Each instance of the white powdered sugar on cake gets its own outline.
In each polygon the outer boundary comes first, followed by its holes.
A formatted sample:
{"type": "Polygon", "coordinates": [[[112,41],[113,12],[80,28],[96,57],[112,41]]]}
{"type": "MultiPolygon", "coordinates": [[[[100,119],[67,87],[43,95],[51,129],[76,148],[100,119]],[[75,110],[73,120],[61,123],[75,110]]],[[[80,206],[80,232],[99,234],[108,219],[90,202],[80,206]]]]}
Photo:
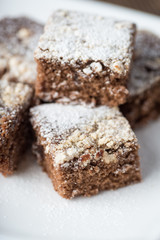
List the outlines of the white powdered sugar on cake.
{"type": "Polygon", "coordinates": [[[105,115],[107,115],[109,119],[110,118],[114,117],[116,115],[120,115],[120,114],[117,109],[118,108],[111,108],[103,106],[97,108],[93,108],[79,105],[72,105],[54,104],[50,103],[52,104],[45,104],[32,108],[31,111],[32,114],[35,118],[37,123],[41,125],[44,130],[45,131],[49,130],[47,131],[53,130],[53,133],[60,134],[58,135],[63,134],[72,129],[73,128],[80,128],[85,124],[91,120],[95,118],[101,118],[105,115]],[[51,129],[47,129],[50,124],[51,129]]]}
{"type": "Polygon", "coordinates": [[[41,140],[41,144],[44,144],[46,153],[50,152],[54,157],[54,164],[61,164],[65,162],[69,161],[75,157],[77,157],[81,154],[87,149],[94,147],[94,149],[104,148],[109,149],[115,150],[123,144],[127,147],[131,144],[137,144],[137,140],[126,119],[122,115],[117,108],[111,108],[104,106],[93,108],[88,106],[74,105],[65,105],[50,103],[52,104],[45,104],[38,106],[32,108],[30,112],[31,114],[31,122],[34,130],[41,140]]]}
{"type": "MultiPolygon", "coordinates": [[[[135,30],[135,25],[129,22],[122,21],[118,21],[114,19],[106,18],[101,16],[88,14],[89,13],[83,13],[72,11],[68,11],[60,10],[55,12],[49,19],[45,27],[45,32],[41,37],[37,48],[35,52],[35,58],[39,59],[43,58],[51,60],[56,60],[65,63],[76,64],[76,61],[80,61],[84,62],[91,61],[100,62],[106,67],[110,67],[114,71],[123,71],[123,68],[128,68],[132,57],[133,46],[133,42],[135,30]]],[[[97,67],[98,71],[103,67],[101,65],[97,67]]]]}

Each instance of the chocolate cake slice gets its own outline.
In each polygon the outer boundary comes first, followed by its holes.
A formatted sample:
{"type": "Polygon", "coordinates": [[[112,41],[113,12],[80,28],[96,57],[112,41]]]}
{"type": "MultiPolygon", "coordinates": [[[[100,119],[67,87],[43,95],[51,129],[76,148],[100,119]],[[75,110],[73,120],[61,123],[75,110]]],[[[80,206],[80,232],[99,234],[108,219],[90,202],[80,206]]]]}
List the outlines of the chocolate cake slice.
{"type": "Polygon", "coordinates": [[[101,190],[114,189],[138,182],[141,180],[138,151],[138,145],[136,137],[131,129],[127,120],[122,115],[117,108],[111,108],[104,106],[93,108],[88,107],[90,106],[70,105],[53,104],[45,104],[34,107],[30,109],[31,121],[35,134],[36,140],[33,148],[39,162],[52,180],[55,190],[63,197],[69,199],[79,195],[90,196],[96,194],[101,190]]]}
{"type": "Polygon", "coordinates": [[[127,103],[121,106],[121,110],[126,118],[128,119],[132,127],[140,126],[144,124],[150,120],[158,117],[160,113],[160,37],[155,35],[150,32],[144,31],[139,31],[136,38],[135,53],[135,58],[133,64],[131,75],[128,84],[130,95],[129,95],[127,103]]]}
{"type": "Polygon", "coordinates": [[[31,134],[29,120],[28,115],[33,96],[33,92],[32,88],[28,85],[23,83],[19,83],[11,82],[6,79],[2,79],[4,80],[0,80],[0,172],[6,176],[12,174],[17,167],[18,162],[23,152],[27,149],[28,143],[31,139],[31,134]]]}
{"type": "Polygon", "coordinates": [[[135,31],[135,25],[129,22],[121,21],[92,14],[73,11],[60,10],[53,13],[46,24],[44,32],[40,39],[35,52],[35,57],[38,67],[38,72],[36,84],[36,94],[43,102],[51,102],[55,101],[60,102],[92,103],[94,105],[105,105],[116,106],[125,102],[128,94],[126,83],[130,69],[133,52],[135,31]]]}

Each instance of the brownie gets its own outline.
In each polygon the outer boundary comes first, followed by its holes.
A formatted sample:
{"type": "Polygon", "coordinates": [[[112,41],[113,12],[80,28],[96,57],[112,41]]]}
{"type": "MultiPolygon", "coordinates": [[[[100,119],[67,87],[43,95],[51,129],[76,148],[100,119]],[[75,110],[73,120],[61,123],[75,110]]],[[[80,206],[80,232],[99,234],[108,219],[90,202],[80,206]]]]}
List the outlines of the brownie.
{"type": "Polygon", "coordinates": [[[59,102],[66,103],[70,102],[81,103],[90,103],[93,105],[105,105],[116,106],[125,102],[128,94],[126,83],[130,69],[133,51],[135,31],[135,25],[131,23],[95,15],[73,11],[58,10],[51,16],[45,26],[44,33],[39,40],[38,45],[35,51],[35,59],[38,65],[37,70],[38,72],[36,84],[36,94],[43,102],[59,102]]]}
{"type": "Polygon", "coordinates": [[[43,30],[43,26],[40,24],[28,18],[22,17],[17,18],[5,18],[0,21],[0,47],[1,51],[0,52],[0,78],[3,79],[3,77],[9,80],[14,81],[24,82],[30,84],[34,84],[36,79],[36,66],[33,55],[34,50],[37,44],[39,38],[43,30]]]}
{"type": "Polygon", "coordinates": [[[125,119],[117,108],[111,108],[106,106],[102,106],[94,108],[90,108],[89,106],[75,105],[67,105],[52,103],[47,103],[31,108],[30,112],[31,116],[31,122],[35,133],[36,139],[33,148],[33,150],[37,157],[38,161],[43,167],[52,181],[55,189],[62,197],[69,199],[79,195],[90,196],[96,194],[101,190],[114,189],[138,182],[141,180],[138,151],[138,145],[136,137],[131,129],[127,120],[125,119]]]}
{"type": "Polygon", "coordinates": [[[129,121],[132,127],[140,126],[144,124],[150,120],[156,118],[160,113],[160,38],[150,32],[144,31],[139,31],[136,38],[135,53],[135,57],[132,70],[130,80],[129,78],[128,86],[130,93],[127,103],[121,106],[121,110],[125,116],[129,121]]]}
{"type": "Polygon", "coordinates": [[[33,95],[33,89],[28,85],[23,83],[19,83],[11,82],[6,79],[0,80],[0,172],[6,176],[12,174],[17,167],[18,162],[23,152],[26,148],[30,137],[30,125],[28,115],[33,95]]]}

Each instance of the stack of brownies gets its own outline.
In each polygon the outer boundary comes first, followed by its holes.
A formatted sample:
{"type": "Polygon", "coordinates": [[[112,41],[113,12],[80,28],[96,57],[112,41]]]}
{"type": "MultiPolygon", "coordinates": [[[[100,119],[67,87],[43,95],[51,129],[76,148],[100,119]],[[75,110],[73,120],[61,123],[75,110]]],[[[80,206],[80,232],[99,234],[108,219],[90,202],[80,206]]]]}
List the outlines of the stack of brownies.
{"type": "Polygon", "coordinates": [[[55,189],[61,196],[69,199],[79,195],[90,196],[106,189],[115,189],[133,183],[139,182],[141,179],[137,139],[129,124],[133,127],[141,125],[149,119],[157,117],[160,111],[160,39],[151,33],[143,31],[136,32],[136,25],[131,23],[80,12],[59,10],[50,17],[38,42],[37,40],[42,32],[42,26],[28,19],[5,19],[0,22],[0,31],[5,33],[6,37],[0,38],[0,45],[4,46],[4,53],[0,58],[1,65],[0,70],[0,162],[0,171],[5,175],[11,174],[17,166],[18,159],[29,137],[30,128],[28,113],[30,106],[30,120],[34,134],[33,150],[39,162],[52,180],[55,189]],[[37,78],[35,82],[35,65],[33,61],[33,50],[37,44],[34,56],[37,63],[37,78]],[[17,46],[23,51],[16,51],[17,46]],[[9,24],[15,21],[14,27],[9,24]]]}
{"type": "Polygon", "coordinates": [[[34,101],[34,86],[36,78],[36,65],[34,62],[33,53],[39,38],[43,30],[43,26],[27,18],[5,18],[0,21],[0,95],[0,171],[5,176],[13,173],[21,156],[31,140],[31,129],[29,121],[29,109],[34,101]]]}

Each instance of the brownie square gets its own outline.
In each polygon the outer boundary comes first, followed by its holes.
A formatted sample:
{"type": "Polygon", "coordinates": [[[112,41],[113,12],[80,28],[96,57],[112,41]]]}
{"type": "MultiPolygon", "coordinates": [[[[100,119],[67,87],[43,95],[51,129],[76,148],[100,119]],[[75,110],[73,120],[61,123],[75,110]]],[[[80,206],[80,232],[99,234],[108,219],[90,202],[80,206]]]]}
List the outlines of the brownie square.
{"type": "Polygon", "coordinates": [[[129,184],[139,182],[141,178],[138,151],[138,145],[136,137],[131,129],[127,120],[122,115],[117,108],[110,108],[106,106],[102,106],[94,108],[90,108],[89,106],[73,105],[66,105],[50,103],[41,105],[31,108],[30,112],[31,116],[31,122],[35,133],[36,139],[33,149],[39,162],[52,180],[55,190],[63,197],[69,199],[79,195],[90,196],[96,194],[101,190],[114,189],[125,186],[129,184]]]}
{"type": "Polygon", "coordinates": [[[91,103],[94,105],[105,105],[116,106],[125,102],[128,94],[128,91],[126,87],[126,82],[130,68],[132,58],[135,32],[135,25],[131,23],[112,19],[80,12],[59,10],[53,13],[46,24],[44,32],[40,39],[37,47],[35,51],[35,59],[38,66],[37,70],[38,72],[36,84],[36,94],[43,102],[53,102],[51,101],[62,102],[91,103]]]}
{"type": "Polygon", "coordinates": [[[5,18],[0,21],[0,50],[1,48],[0,55],[0,78],[3,79],[3,77],[9,79],[7,80],[22,82],[34,85],[36,78],[36,66],[33,55],[36,46],[43,29],[42,25],[28,18],[22,17],[17,18],[5,18]]]}
{"type": "Polygon", "coordinates": [[[135,57],[131,74],[131,76],[128,82],[128,86],[130,94],[127,103],[121,106],[121,110],[125,116],[129,121],[132,127],[140,126],[144,124],[150,120],[155,118],[159,116],[160,112],[160,38],[150,32],[144,31],[139,31],[136,38],[135,53],[135,57]]]}
{"type": "Polygon", "coordinates": [[[33,91],[30,86],[22,83],[17,83],[8,81],[5,79],[0,81],[0,172],[6,176],[12,174],[17,167],[17,165],[22,153],[24,152],[31,137],[30,134],[30,125],[28,116],[29,108],[30,107],[33,95],[33,91]]]}

